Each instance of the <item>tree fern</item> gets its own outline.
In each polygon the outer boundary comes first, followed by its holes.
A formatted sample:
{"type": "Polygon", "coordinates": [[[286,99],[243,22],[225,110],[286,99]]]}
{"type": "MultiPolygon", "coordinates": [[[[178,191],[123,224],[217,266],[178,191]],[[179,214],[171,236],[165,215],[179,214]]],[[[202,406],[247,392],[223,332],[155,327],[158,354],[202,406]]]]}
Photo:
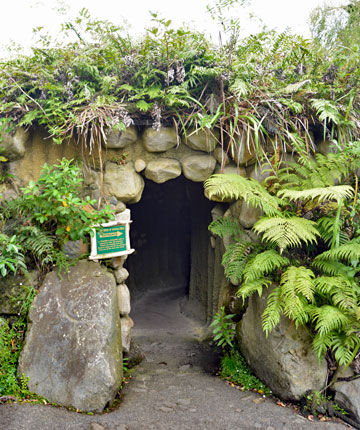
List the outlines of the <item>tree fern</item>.
{"type": "Polygon", "coordinates": [[[268,193],[264,187],[258,182],[252,179],[246,179],[239,175],[231,174],[215,174],[205,181],[205,188],[210,198],[214,196],[225,198],[244,199],[246,203],[263,210],[266,215],[272,216],[280,214],[279,208],[280,200],[268,193]]]}
{"type": "Polygon", "coordinates": [[[244,279],[246,283],[253,281],[271,273],[278,269],[283,267],[289,265],[289,259],[280,255],[274,250],[268,250],[253,256],[250,258],[243,273],[244,279]]]}
{"type": "Polygon", "coordinates": [[[319,233],[314,222],[306,219],[293,216],[289,218],[273,217],[260,219],[253,227],[254,231],[263,234],[263,240],[268,241],[278,246],[280,250],[280,254],[287,248],[301,246],[302,243],[308,244],[312,243],[316,243],[319,233]]]}

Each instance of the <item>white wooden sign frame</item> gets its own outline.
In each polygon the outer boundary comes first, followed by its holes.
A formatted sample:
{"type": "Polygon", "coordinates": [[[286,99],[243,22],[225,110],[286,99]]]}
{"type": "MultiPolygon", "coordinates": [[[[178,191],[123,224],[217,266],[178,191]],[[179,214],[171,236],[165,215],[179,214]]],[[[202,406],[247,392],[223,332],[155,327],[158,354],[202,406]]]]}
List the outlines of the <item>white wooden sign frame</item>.
{"type": "Polygon", "coordinates": [[[94,234],[91,238],[91,253],[89,257],[90,260],[95,260],[112,258],[131,254],[136,250],[130,247],[130,223],[133,223],[129,218],[128,220],[120,219],[116,216],[114,221],[109,222],[101,224],[101,227],[110,227],[122,225],[125,225],[125,238],[126,250],[122,251],[113,252],[105,254],[97,254],[97,247],[96,228],[100,225],[94,226],[93,230],[94,234]]]}

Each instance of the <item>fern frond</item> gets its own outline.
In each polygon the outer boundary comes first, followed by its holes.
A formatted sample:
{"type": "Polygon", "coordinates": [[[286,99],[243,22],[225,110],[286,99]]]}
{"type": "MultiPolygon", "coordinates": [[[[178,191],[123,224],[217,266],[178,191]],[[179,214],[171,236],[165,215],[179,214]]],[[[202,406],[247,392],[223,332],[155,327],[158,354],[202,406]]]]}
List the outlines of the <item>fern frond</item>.
{"type": "Polygon", "coordinates": [[[280,285],[280,291],[284,314],[295,322],[296,327],[306,324],[310,318],[308,303],[313,301],[315,288],[313,282],[314,275],[312,271],[303,267],[290,266],[282,275],[280,285]]]}
{"type": "Polygon", "coordinates": [[[360,245],[357,241],[353,240],[351,241],[327,251],[326,251],[319,255],[315,258],[315,262],[322,260],[331,260],[336,261],[340,259],[344,260],[350,263],[352,260],[359,261],[360,257],[360,245]]]}
{"type": "Polygon", "coordinates": [[[249,88],[247,83],[241,79],[236,79],[229,89],[236,95],[239,97],[243,97],[247,95],[249,91],[249,88]]]}
{"type": "Polygon", "coordinates": [[[265,214],[270,216],[279,215],[279,204],[281,201],[268,193],[264,187],[258,182],[256,180],[244,178],[242,176],[233,174],[215,174],[205,181],[204,185],[210,198],[216,196],[216,197],[225,198],[244,199],[249,206],[250,204],[263,210],[265,214]]]}
{"type": "Polygon", "coordinates": [[[244,282],[240,287],[236,294],[237,296],[242,298],[244,302],[246,298],[250,296],[254,293],[257,292],[259,296],[261,296],[263,291],[263,287],[267,288],[272,284],[272,280],[268,278],[264,277],[258,279],[247,282],[244,282]]]}
{"type": "Polygon", "coordinates": [[[289,261],[286,257],[282,257],[279,253],[274,250],[267,250],[249,259],[243,274],[246,283],[260,278],[273,272],[277,269],[289,265],[289,261]]]}
{"type": "Polygon", "coordinates": [[[338,333],[334,333],[332,337],[332,342],[330,348],[334,351],[336,360],[340,366],[346,366],[352,362],[353,358],[353,351],[360,342],[359,337],[357,333],[353,333],[350,335],[347,333],[342,332],[338,333]]]}
{"type": "Polygon", "coordinates": [[[275,244],[280,248],[280,254],[287,248],[300,246],[302,242],[307,244],[312,243],[316,243],[317,238],[320,234],[316,228],[316,224],[312,221],[303,218],[295,217],[286,218],[276,217],[267,218],[263,217],[254,226],[253,228],[255,232],[263,234],[263,239],[275,244]]]}
{"type": "Polygon", "coordinates": [[[338,124],[341,119],[341,116],[339,111],[337,107],[334,103],[329,100],[319,99],[312,99],[311,102],[312,105],[316,110],[320,121],[329,121],[329,120],[335,123],[336,124],[338,124]]]}
{"type": "Polygon", "coordinates": [[[342,311],[354,311],[357,307],[357,303],[356,284],[353,282],[341,276],[335,276],[327,277],[323,276],[318,278],[314,281],[316,292],[321,294],[327,298],[330,296],[334,305],[339,307],[342,311]]]}
{"type": "Polygon", "coordinates": [[[222,238],[225,236],[232,236],[238,238],[242,237],[243,231],[238,221],[234,220],[229,217],[220,217],[220,218],[211,222],[208,228],[211,232],[217,235],[222,238]]]}
{"type": "MultiPolygon", "coordinates": [[[[317,220],[317,226],[323,240],[330,246],[331,243],[333,239],[334,229],[336,226],[336,221],[337,221],[335,217],[325,217],[325,216],[317,220]]],[[[339,243],[340,245],[344,244],[348,241],[348,237],[345,232],[340,230],[339,233],[339,243]]],[[[341,225],[340,223],[340,227],[341,229],[341,225]]]]}
{"type": "Polygon", "coordinates": [[[333,336],[332,333],[324,334],[326,335],[320,335],[318,332],[314,337],[312,344],[313,349],[316,356],[318,358],[319,362],[324,358],[327,351],[331,347],[332,343],[333,336]]]}
{"type": "Polygon", "coordinates": [[[302,266],[299,267],[291,266],[281,275],[281,293],[284,300],[285,304],[292,299],[294,295],[303,295],[309,302],[313,301],[315,288],[314,284],[314,280],[315,276],[312,270],[306,268],[302,266]]]}
{"type": "Polygon", "coordinates": [[[311,265],[315,268],[321,271],[325,274],[333,276],[341,275],[345,277],[355,274],[358,270],[350,267],[338,261],[327,260],[319,258],[321,256],[317,256],[311,265]]]}
{"type": "Polygon", "coordinates": [[[316,323],[315,328],[321,336],[327,335],[333,331],[340,330],[344,327],[349,324],[349,317],[341,310],[337,307],[329,305],[325,305],[320,307],[313,309],[313,318],[316,323]]]}
{"type": "Polygon", "coordinates": [[[280,92],[284,94],[290,94],[298,92],[304,85],[311,83],[311,80],[308,79],[306,80],[292,84],[287,85],[286,87],[279,91],[280,92]]]}
{"type": "Polygon", "coordinates": [[[347,185],[340,185],[336,186],[332,186],[323,188],[313,188],[305,190],[298,191],[294,190],[283,189],[278,192],[278,197],[283,198],[287,198],[291,201],[299,200],[312,200],[317,199],[319,202],[327,200],[334,200],[338,202],[343,199],[350,198],[353,196],[354,191],[352,187],[347,185]]]}
{"type": "Polygon", "coordinates": [[[281,298],[280,287],[276,287],[273,292],[269,294],[265,311],[263,312],[262,319],[262,327],[267,337],[274,327],[280,322],[280,318],[283,310],[283,307],[281,298]]]}
{"type": "Polygon", "coordinates": [[[242,278],[243,272],[246,266],[248,258],[249,252],[245,252],[254,248],[247,242],[236,242],[228,247],[228,248],[223,255],[222,260],[222,264],[224,267],[225,275],[230,281],[230,279],[234,282],[239,282],[242,278]]]}
{"type": "Polygon", "coordinates": [[[55,248],[55,237],[43,230],[35,226],[28,226],[22,227],[19,231],[19,235],[18,237],[24,248],[28,251],[43,265],[55,262],[58,252],[55,248]]]}

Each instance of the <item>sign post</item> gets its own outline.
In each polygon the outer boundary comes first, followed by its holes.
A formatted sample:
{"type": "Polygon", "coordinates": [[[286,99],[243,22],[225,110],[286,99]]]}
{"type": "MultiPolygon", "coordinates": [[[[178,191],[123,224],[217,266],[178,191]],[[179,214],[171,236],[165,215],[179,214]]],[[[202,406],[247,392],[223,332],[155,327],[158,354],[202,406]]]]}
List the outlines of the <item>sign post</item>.
{"type": "Polygon", "coordinates": [[[130,219],[130,210],[126,209],[123,213],[117,214],[114,221],[93,227],[94,234],[91,238],[91,253],[89,257],[90,260],[95,260],[118,257],[133,253],[135,250],[130,247],[130,223],[132,222],[130,219]]]}

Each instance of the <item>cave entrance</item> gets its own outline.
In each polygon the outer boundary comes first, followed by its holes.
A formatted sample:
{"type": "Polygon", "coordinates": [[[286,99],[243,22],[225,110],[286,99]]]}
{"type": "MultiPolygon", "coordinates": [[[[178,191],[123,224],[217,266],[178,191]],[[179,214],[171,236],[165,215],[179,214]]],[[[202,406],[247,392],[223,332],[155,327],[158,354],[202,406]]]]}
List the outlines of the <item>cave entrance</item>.
{"type": "Polygon", "coordinates": [[[131,226],[131,244],[135,251],[127,260],[127,267],[130,274],[128,281],[133,303],[148,295],[159,291],[165,307],[167,297],[171,298],[175,295],[182,295],[187,312],[205,322],[207,318],[208,288],[209,280],[208,267],[209,263],[210,237],[208,226],[211,221],[211,210],[214,204],[205,198],[203,192],[203,184],[192,182],[182,176],[159,185],[145,178],[145,187],[141,200],[137,203],[129,206],[133,222],[131,226]]]}

